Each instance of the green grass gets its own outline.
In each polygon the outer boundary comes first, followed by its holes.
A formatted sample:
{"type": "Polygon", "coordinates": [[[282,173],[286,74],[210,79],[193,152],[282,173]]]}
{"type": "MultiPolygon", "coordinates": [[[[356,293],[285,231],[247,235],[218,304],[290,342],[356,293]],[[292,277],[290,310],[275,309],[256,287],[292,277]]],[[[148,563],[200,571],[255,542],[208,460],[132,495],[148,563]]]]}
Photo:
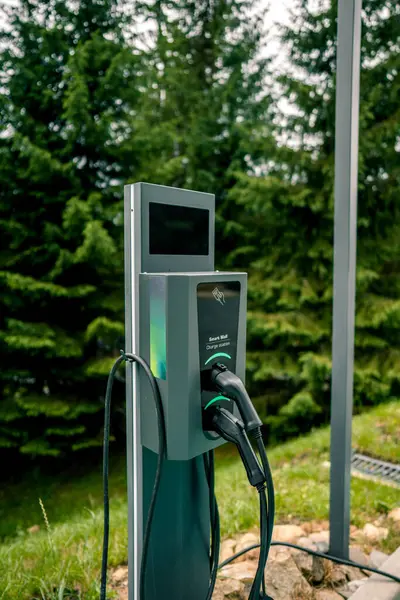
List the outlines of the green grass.
{"type": "MultiPolygon", "coordinates": [[[[18,483],[3,484],[0,489],[0,541],[6,541],[8,537],[25,536],[27,528],[44,522],[38,499],[41,498],[48,513],[52,525],[65,522],[76,516],[79,519],[84,519],[102,507],[102,479],[101,452],[99,452],[99,460],[97,464],[91,467],[88,463],[75,465],[70,469],[55,475],[46,475],[36,472],[26,476],[18,483]]],[[[110,466],[110,486],[114,499],[123,500],[126,496],[126,470],[124,457],[112,456],[110,466]]]]}
{"type": "Polygon", "coordinates": [[[354,419],[353,430],[353,444],[359,451],[375,457],[394,462],[400,462],[400,402],[392,402],[378,407],[371,412],[354,419]]]}
{"type": "MultiPolygon", "coordinates": [[[[0,546],[0,600],[56,600],[81,598],[85,600],[97,600],[102,532],[102,487],[100,465],[95,469],[81,468],[81,474],[68,472],[52,477],[32,476],[19,484],[3,486],[0,493],[0,538],[4,541],[0,546]],[[51,529],[47,532],[38,498],[42,498],[51,529]],[[41,528],[39,533],[29,534],[26,529],[37,523],[41,528]]],[[[329,459],[329,430],[326,428],[269,450],[277,496],[277,520],[283,522],[312,519],[326,519],[328,515],[329,485],[329,468],[321,465],[329,459]]],[[[220,506],[222,535],[227,536],[256,526],[258,518],[258,496],[248,484],[242,467],[233,448],[226,446],[217,452],[217,492],[220,506]]],[[[400,403],[392,402],[355,418],[353,444],[360,451],[394,461],[399,458],[400,403]]],[[[124,460],[118,457],[113,460],[110,471],[111,511],[110,565],[119,565],[127,560],[127,515],[125,469],[124,460]]],[[[400,490],[354,477],[352,483],[352,521],[357,527],[382,515],[400,502],[400,490]]],[[[400,543],[399,536],[393,532],[383,546],[388,552],[400,543]]]]}
{"type": "MultiPolygon", "coordinates": [[[[49,534],[45,531],[40,533],[23,537],[0,547],[0,600],[34,599],[59,600],[80,598],[98,600],[99,584],[99,567],[101,559],[102,519],[102,511],[97,511],[82,518],[78,515],[51,529],[49,534]]],[[[110,563],[115,565],[126,561],[127,510],[125,501],[113,497],[112,528],[110,540],[110,563]]]]}
{"type": "MultiPolygon", "coordinates": [[[[273,450],[268,453],[273,473],[276,493],[276,519],[282,523],[297,520],[324,520],[328,518],[329,496],[329,468],[320,465],[329,458],[327,453],[310,450],[307,458],[282,462],[282,449],[276,452],[273,450]]],[[[222,519],[222,531],[224,535],[233,535],[257,524],[258,500],[252,489],[247,485],[245,476],[235,460],[225,467],[218,460],[216,477],[217,491],[222,519]]],[[[352,478],[351,491],[352,524],[360,526],[397,506],[400,500],[399,488],[385,486],[370,480],[352,478]]],[[[314,439],[310,436],[310,445],[314,439]]]]}

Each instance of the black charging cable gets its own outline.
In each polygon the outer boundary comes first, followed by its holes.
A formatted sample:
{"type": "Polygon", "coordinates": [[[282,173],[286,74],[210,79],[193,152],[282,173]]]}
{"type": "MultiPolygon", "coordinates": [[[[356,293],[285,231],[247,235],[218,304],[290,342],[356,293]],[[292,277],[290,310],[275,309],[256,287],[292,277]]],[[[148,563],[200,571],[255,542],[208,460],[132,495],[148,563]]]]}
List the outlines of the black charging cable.
{"type": "Polygon", "coordinates": [[[237,447],[245,469],[250,484],[257,489],[259,494],[260,510],[260,542],[261,547],[257,571],[249,595],[249,600],[256,600],[260,599],[260,590],[263,589],[263,597],[268,598],[264,591],[264,573],[266,561],[268,556],[269,544],[268,515],[267,498],[265,490],[265,484],[266,478],[247,436],[243,422],[229,411],[218,406],[214,406],[209,409],[205,416],[205,424],[208,429],[217,432],[222,438],[235,444],[237,447]]]}
{"type": "Polygon", "coordinates": [[[257,427],[253,435],[253,439],[256,441],[257,449],[261,459],[262,466],[266,480],[267,496],[268,510],[267,515],[267,521],[268,539],[266,545],[267,552],[265,557],[264,570],[262,581],[262,589],[264,598],[269,598],[266,592],[265,575],[265,566],[267,562],[270,546],[271,546],[275,515],[275,495],[272,474],[262,437],[262,432],[260,427],[257,427]]]}
{"type": "Polygon", "coordinates": [[[105,412],[103,454],[103,478],[104,500],[104,522],[103,545],[101,575],[100,600],[106,600],[109,533],[109,487],[108,483],[109,473],[109,448],[110,426],[111,398],[114,379],[119,366],[123,361],[130,362],[135,362],[140,365],[149,380],[155,404],[157,415],[159,448],[154,483],[144,532],[140,572],[140,598],[144,600],[145,596],[145,579],[150,535],[156,501],[161,478],[163,461],[166,453],[166,445],[165,422],[160,392],[155,378],[150,368],[144,359],[132,353],[126,353],[121,350],[121,355],[115,362],[110,372],[108,379],[105,400],[105,412]]]}
{"type": "MultiPolygon", "coordinates": [[[[335,563],[357,568],[363,571],[366,571],[386,577],[400,584],[400,577],[394,575],[390,573],[382,571],[378,569],[355,562],[351,560],[343,559],[324,553],[287,542],[278,542],[271,542],[271,546],[282,546],[292,548],[309,554],[318,557],[328,560],[335,563]]],[[[254,544],[236,553],[219,564],[219,570],[243,555],[252,550],[260,547],[260,544],[254,544]]]]}
{"type": "Polygon", "coordinates": [[[211,534],[210,568],[210,582],[206,600],[211,600],[214,590],[218,571],[218,567],[220,547],[220,522],[218,506],[215,494],[215,478],[214,455],[213,449],[207,453],[209,454],[204,454],[203,457],[207,481],[209,489],[210,518],[211,534]]]}
{"type": "MultiPolygon", "coordinates": [[[[325,559],[335,563],[357,568],[361,570],[386,577],[400,584],[400,577],[394,575],[390,573],[349,560],[340,558],[294,544],[287,542],[271,542],[275,508],[275,499],[274,488],[271,470],[262,439],[261,430],[254,435],[260,456],[266,480],[268,504],[268,544],[264,545],[269,549],[272,546],[282,546],[302,551],[311,555],[325,559]]],[[[260,554],[263,547],[262,544],[253,544],[228,558],[219,564],[218,569],[221,569],[246,553],[254,549],[260,548],[260,554]]],[[[265,586],[263,589],[264,598],[269,598],[265,591],[265,586]]],[[[266,562],[268,554],[264,561],[266,562]]]]}
{"type": "Polygon", "coordinates": [[[260,497],[260,535],[266,536],[261,545],[258,569],[250,600],[253,600],[255,587],[259,582],[262,589],[262,598],[266,599],[270,597],[266,594],[265,577],[264,573],[272,537],[275,509],[274,489],[271,471],[262,438],[262,422],[255,408],[241,379],[227,368],[222,362],[213,363],[211,370],[207,371],[202,380],[203,385],[209,390],[222,392],[226,396],[232,399],[238,408],[244,427],[248,435],[254,438],[261,459],[263,475],[267,490],[267,499],[262,506],[260,497]],[[267,523],[261,523],[266,514],[267,523]]]}
{"type": "Polygon", "coordinates": [[[249,600],[259,600],[261,597],[266,599],[267,598],[264,587],[264,572],[268,554],[269,547],[268,546],[268,516],[267,499],[265,491],[265,487],[259,491],[260,513],[260,552],[257,570],[249,596],[249,600]],[[260,596],[260,591],[262,588],[262,596],[260,596]]]}
{"type": "MultiPolygon", "coordinates": [[[[357,568],[361,570],[386,577],[400,584],[400,577],[394,575],[390,573],[346,559],[338,558],[334,556],[287,542],[271,542],[275,508],[275,499],[272,475],[262,438],[262,436],[257,433],[254,437],[257,443],[258,451],[259,451],[266,479],[268,502],[269,529],[268,548],[272,546],[282,546],[302,551],[311,555],[325,559],[335,563],[357,568]]],[[[254,549],[262,547],[261,544],[253,544],[223,561],[218,568],[220,569],[229,564],[244,554],[254,549]]],[[[268,597],[264,590],[264,598],[268,597]]]]}
{"type": "MultiPolygon", "coordinates": [[[[103,444],[103,496],[104,518],[103,543],[101,573],[100,600],[106,600],[109,537],[109,448],[111,403],[112,391],[116,373],[122,362],[135,362],[142,368],[148,379],[151,387],[157,413],[158,435],[159,446],[156,470],[152,493],[144,532],[140,572],[140,599],[145,600],[145,580],[151,529],[162,472],[162,467],[166,454],[166,438],[165,419],[161,397],[157,382],[150,368],[144,359],[132,353],[126,353],[121,349],[121,356],[117,358],[111,370],[108,378],[105,399],[104,437],[103,444]]],[[[220,524],[218,508],[215,495],[214,466],[214,453],[210,451],[207,458],[204,454],[204,466],[209,490],[211,538],[210,571],[211,569],[209,589],[206,600],[211,600],[217,576],[220,544],[220,524]]]]}
{"type": "Polygon", "coordinates": [[[108,557],[109,535],[109,487],[108,483],[109,475],[109,449],[111,398],[113,385],[116,372],[120,364],[124,361],[124,357],[120,356],[115,362],[110,372],[107,383],[105,402],[104,427],[103,446],[103,503],[104,513],[103,536],[103,547],[102,554],[101,577],[100,600],[106,600],[107,574],[108,557]]]}
{"type": "MultiPolygon", "coordinates": [[[[222,363],[215,363],[208,375],[204,380],[210,390],[217,390],[233,400],[238,408],[246,430],[256,442],[261,461],[266,482],[268,503],[268,528],[267,559],[270,546],[280,545],[293,548],[337,563],[355,567],[360,569],[381,575],[400,583],[400,578],[389,573],[356,563],[350,560],[342,559],[293,544],[281,542],[272,542],[272,537],[275,509],[275,495],[272,475],[262,437],[261,428],[262,424],[242,381],[222,363]]],[[[221,568],[252,549],[260,547],[260,555],[264,548],[263,544],[255,544],[232,556],[218,566],[221,568]]],[[[265,589],[265,582],[263,577],[263,590],[264,598],[268,598],[265,589]]]]}

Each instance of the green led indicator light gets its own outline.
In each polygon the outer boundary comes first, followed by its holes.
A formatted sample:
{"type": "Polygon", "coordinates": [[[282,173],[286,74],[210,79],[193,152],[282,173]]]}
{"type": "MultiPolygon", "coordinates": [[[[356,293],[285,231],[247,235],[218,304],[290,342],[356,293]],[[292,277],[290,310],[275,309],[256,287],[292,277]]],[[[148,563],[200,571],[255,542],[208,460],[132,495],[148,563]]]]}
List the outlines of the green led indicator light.
{"type": "Polygon", "coordinates": [[[216,353],[209,357],[205,363],[206,366],[209,362],[218,357],[225,357],[230,359],[232,358],[229,354],[221,352],[220,353],[216,353]]]}
{"type": "Polygon", "coordinates": [[[222,395],[219,395],[208,402],[204,410],[205,410],[210,406],[216,402],[221,400],[230,401],[232,400],[222,395]]]}

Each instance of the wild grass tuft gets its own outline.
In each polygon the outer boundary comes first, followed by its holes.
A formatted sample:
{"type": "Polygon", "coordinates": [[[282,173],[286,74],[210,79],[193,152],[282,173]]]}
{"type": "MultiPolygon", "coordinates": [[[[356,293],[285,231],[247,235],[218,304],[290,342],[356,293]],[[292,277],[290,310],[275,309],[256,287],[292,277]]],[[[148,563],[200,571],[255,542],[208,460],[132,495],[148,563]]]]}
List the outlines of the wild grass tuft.
{"type": "Polygon", "coordinates": [[[39,498],[39,504],[41,509],[45,524],[48,536],[49,545],[52,551],[54,551],[54,547],[51,532],[50,525],[45,507],[43,502],[41,498],[39,498]]]}

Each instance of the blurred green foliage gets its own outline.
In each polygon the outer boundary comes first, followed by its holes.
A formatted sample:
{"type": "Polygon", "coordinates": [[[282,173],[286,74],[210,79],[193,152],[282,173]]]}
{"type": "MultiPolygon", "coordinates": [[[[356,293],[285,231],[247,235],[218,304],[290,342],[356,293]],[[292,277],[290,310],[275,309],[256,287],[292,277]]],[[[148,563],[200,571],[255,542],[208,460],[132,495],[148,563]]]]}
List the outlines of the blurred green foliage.
{"type": "MultiPolygon", "coordinates": [[[[328,420],[330,400],[333,250],[333,210],[336,34],[337,2],[321,3],[312,10],[307,0],[296,0],[290,25],[282,30],[282,38],[288,50],[291,62],[288,72],[277,77],[276,103],[282,97],[287,98],[292,108],[275,129],[280,144],[272,156],[264,155],[255,165],[254,172],[242,174],[227,196],[240,207],[240,224],[245,242],[229,257],[231,265],[248,269],[250,273],[248,340],[248,370],[253,394],[273,436],[291,435],[328,420]]],[[[400,165],[399,161],[400,73],[400,6],[383,0],[366,0],[363,4],[362,65],[361,80],[357,266],[357,295],[355,349],[354,399],[356,410],[400,397],[400,165]]]]}
{"type": "MultiPolygon", "coordinates": [[[[286,74],[278,73],[265,54],[265,15],[249,0],[186,0],[125,2],[121,0],[19,0],[16,7],[5,5],[0,50],[0,449],[5,454],[67,456],[70,452],[101,444],[102,413],[106,375],[123,342],[123,224],[122,185],[137,180],[216,193],[217,203],[217,257],[220,268],[249,270],[248,384],[272,436],[278,438],[305,430],[329,418],[332,280],[333,178],[336,4],[310,12],[307,0],[297,0],[290,25],[281,33],[291,58],[286,74]],[[295,109],[284,116],[279,100],[284,96],[295,109]]],[[[383,0],[365,0],[361,87],[355,408],[399,397],[400,345],[399,97],[400,8],[383,0]]],[[[123,403],[123,385],[116,386],[116,412],[123,403]]]]}
{"type": "MultiPolygon", "coordinates": [[[[113,359],[124,344],[123,235],[122,185],[137,179],[218,193],[220,235],[232,249],[236,240],[222,228],[227,215],[235,215],[235,205],[227,201],[226,193],[237,181],[236,171],[245,172],[252,133],[256,127],[265,128],[269,99],[262,88],[268,62],[257,58],[261,36],[261,16],[252,13],[252,3],[238,0],[210,3],[206,0],[163,3],[156,0],[132,3],[115,0],[20,0],[16,6],[3,6],[4,22],[0,50],[0,363],[0,448],[34,456],[66,456],[72,451],[101,444],[105,378],[113,359]],[[138,20],[146,23],[144,34],[137,33],[138,20]]],[[[116,386],[115,411],[123,405],[123,385],[116,386]]]]}

